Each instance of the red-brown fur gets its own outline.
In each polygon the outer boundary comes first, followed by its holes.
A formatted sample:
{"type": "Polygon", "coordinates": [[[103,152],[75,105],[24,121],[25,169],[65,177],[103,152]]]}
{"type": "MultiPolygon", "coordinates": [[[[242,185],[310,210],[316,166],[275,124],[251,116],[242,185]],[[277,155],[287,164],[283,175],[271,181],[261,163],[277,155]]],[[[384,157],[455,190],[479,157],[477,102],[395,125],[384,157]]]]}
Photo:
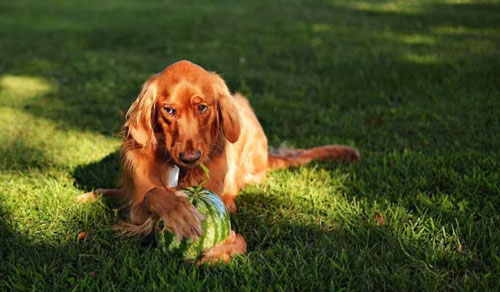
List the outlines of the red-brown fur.
{"type": "MultiPolygon", "coordinates": [[[[119,196],[130,204],[130,221],[122,224],[121,229],[130,235],[147,234],[152,231],[153,220],[161,217],[169,224],[165,226],[179,237],[189,237],[196,238],[201,232],[200,224],[203,218],[178,189],[199,184],[206,178],[199,165],[203,162],[210,171],[211,178],[204,186],[220,196],[229,210],[233,212],[237,210],[234,200],[239,190],[247,184],[261,181],[268,170],[305,164],[315,159],[339,161],[359,161],[360,157],[358,151],[347,146],[330,145],[304,150],[288,150],[277,155],[269,153],[267,139],[247,99],[239,94],[231,95],[223,80],[217,75],[187,61],[180,61],[168,67],[163,71],[153,76],[145,83],[141,92],[127,113],[122,148],[122,163],[123,173],[121,189],[98,190],[80,197],[82,201],[95,197],[96,193],[119,196]],[[167,188],[166,177],[172,164],[177,165],[181,170],[181,177],[177,188],[167,188]],[[194,163],[188,164],[180,160],[181,151],[186,157],[200,150],[201,157],[194,163]],[[175,115],[168,115],[168,107],[176,110],[175,115]],[[203,105],[207,106],[206,112],[202,111],[203,105]]],[[[246,246],[244,239],[239,235],[233,234],[226,242],[206,252],[202,262],[213,259],[227,260],[232,254],[245,252],[246,246]]]]}

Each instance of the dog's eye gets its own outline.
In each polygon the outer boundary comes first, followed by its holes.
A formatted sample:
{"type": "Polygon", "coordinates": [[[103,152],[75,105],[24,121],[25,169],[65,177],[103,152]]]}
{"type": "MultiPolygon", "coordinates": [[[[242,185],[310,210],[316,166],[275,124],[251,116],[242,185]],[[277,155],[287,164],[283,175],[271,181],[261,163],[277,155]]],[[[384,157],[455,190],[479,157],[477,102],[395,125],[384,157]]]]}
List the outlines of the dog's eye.
{"type": "Polygon", "coordinates": [[[198,109],[200,113],[204,113],[206,112],[208,108],[207,106],[203,104],[199,104],[198,107],[198,109]]]}
{"type": "Polygon", "coordinates": [[[170,107],[165,107],[164,109],[166,113],[173,116],[174,114],[175,116],[176,110],[170,107]]]}

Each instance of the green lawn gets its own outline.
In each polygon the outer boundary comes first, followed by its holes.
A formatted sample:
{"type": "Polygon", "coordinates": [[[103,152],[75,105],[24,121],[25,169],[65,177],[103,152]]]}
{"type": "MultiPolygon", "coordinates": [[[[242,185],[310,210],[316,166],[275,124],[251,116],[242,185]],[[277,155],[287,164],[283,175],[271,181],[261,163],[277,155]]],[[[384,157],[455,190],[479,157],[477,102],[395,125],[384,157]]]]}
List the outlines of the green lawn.
{"type": "Polygon", "coordinates": [[[496,1],[445,0],[425,1],[405,0],[219,1],[129,0],[83,1],[1,0],[0,7],[0,291],[79,291],[100,290],[161,291],[254,290],[291,291],[380,290],[399,291],[500,290],[500,3],[496,1]],[[313,163],[304,167],[270,173],[265,183],[245,188],[237,199],[239,212],[231,217],[235,230],[245,236],[249,252],[226,265],[199,268],[160,253],[149,242],[120,237],[111,227],[119,221],[118,207],[103,200],[82,206],[75,203],[77,194],[99,187],[112,187],[119,173],[118,152],[120,141],[117,136],[126,110],[149,75],[180,59],[187,59],[223,75],[232,91],[241,91],[249,97],[273,146],[285,141],[289,146],[302,147],[334,143],[356,146],[362,154],[361,164],[313,163]],[[91,234],[87,239],[76,240],[81,230],[91,234]]]}

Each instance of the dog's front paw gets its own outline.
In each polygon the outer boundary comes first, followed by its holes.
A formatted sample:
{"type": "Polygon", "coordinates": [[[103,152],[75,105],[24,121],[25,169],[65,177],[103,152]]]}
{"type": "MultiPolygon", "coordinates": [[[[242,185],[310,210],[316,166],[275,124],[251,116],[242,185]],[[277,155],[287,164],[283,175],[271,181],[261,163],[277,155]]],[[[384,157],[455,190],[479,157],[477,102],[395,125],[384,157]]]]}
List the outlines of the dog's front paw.
{"type": "Polygon", "coordinates": [[[172,192],[174,193],[166,192],[159,196],[157,195],[154,199],[148,198],[151,208],[159,217],[163,219],[165,228],[174,234],[175,234],[178,239],[186,238],[197,239],[203,232],[201,225],[202,221],[205,219],[203,215],[199,213],[197,209],[188,201],[186,194],[179,191],[172,192]]]}

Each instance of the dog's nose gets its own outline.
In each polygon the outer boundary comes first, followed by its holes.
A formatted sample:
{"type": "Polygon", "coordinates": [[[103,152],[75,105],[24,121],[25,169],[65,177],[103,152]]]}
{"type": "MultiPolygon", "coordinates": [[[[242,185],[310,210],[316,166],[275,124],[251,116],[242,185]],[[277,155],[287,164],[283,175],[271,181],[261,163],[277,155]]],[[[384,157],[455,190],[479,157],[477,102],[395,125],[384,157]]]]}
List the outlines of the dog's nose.
{"type": "Polygon", "coordinates": [[[202,153],[198,150],[194,151],[190,151],[182,152],[179,154],[179,159],[183,162],[187,164],[191,164],[195,162],[200,158],[201,154],[202,153]]]}

